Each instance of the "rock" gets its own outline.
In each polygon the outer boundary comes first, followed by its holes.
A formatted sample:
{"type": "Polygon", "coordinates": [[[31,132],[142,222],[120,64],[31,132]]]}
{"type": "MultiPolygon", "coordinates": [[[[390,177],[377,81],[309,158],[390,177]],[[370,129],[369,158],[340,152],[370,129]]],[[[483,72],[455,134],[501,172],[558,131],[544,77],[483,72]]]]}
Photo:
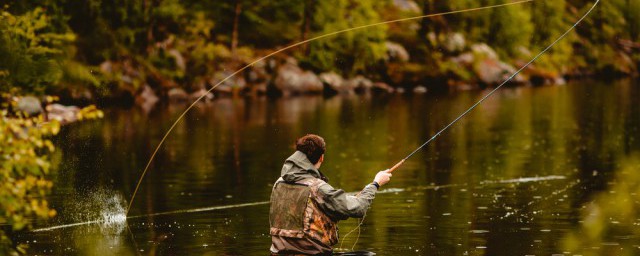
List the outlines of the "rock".
{"type": "Polygon", "coordinates": [[[266,82],[262,82],[262,83],[253,84],[253,86],[251,86],[250,93],[250,94],[257,95],[264,95],[267,93],[267,89],[268,87],[266,82]]]}
{"type": "Polygon", "coordinates": [[[49,120],[57,120],[62,123],[69,123],[77,121],[77,115],[81,109],[75,106],[66,106],[59,104],[51,104],[46,106],[47,114],[49,120]]]}
{"type": "Polygon", "coordinates": [[[269,81],[271,78],[270,74],[267,71],[267,66],[266,62],[262,61],[261,61],[251,66],[251,67],[247,73],[246,78],[247,82],[251,83],[251,84],[255,83],[259,83],[267,81],[269,81]]]}
{"type": "Polygon", "coordinates": [[[474,55],[471,53],[467,52],[459,55],[455,57],[451,57],[450,60],[451,61],[459,65],[465,65],[463,66],[472,65],[475,59],[474,55]]]}
{"type": "Polygon", "coordinates": [[[153,107],[159,100],[159,99],[149,85],[145,85],[141,90],[140,93],[137,94],[135,98],[135,103],[141,107],[145,112],[149,112],[153,107]]]}
{"type": "Polygon", "coordinates": [[[402,11],[419,13],[421,12],[421,8],[419,6],[415,1],[407,0],[393,0],[393,5],[402,11]]]}
{"type": "Polygon", "coordinates": [[[471,46],[471,49],[473,53],[484,57],[484,58],[496,60],[499,59],[499,58],[497,54],[492,48],[487,45],[483,43],[479,43],[481,44],[475,44],[471,46]]]}
{"type": "Polygon", "coordinates": [[[558,78],[554,79],[554,84],[557,85],[566,85],[567,82],[566,81],[563,77],[556,77],[558,78]]]}
{"type": "MultiPolygon", "coordinates": [[[[561,76],[558,72],[551,70],[544,69],[532,64],[527,67],[524,72],[528,77],[531,84],[536,86],[548,84],[556,84],[556,81],[562,83],[564,79],[561,76]]],[[[521,66],[524,65],[524,62],[517,64],[521,66]]]]}
{"type": "Polygon", "coordinates": [[[410,57],[410,56],[407,50],[401,45],[393,42],[388,41],[384,43],[387,49],[386,55],[387,53],[386,60],[389,61],[399,61],[404,62],[409,61],[410,57]]]}
{"type": "Polygon", "coordinates": [[[40,114],[43,111],[40,100],[38,98],[31,96],[26,96],[20,98],[17,103],[17,111],[24,113],[28,116],[32,116],[40,114]]]}
{"type": "Polygon", "coordinates": [[[480,81],[486,84],[493,84],[500,83],[502,79],[507,72],[501,68],[500,62],[493,59],[485,59],[478,64],[474,69],[480,81]]]}
{"type": "Polygon", "coordinates": [[[205,102],[213,100],[214,96],[213,94],[204,89],[201,89],[194,92],[189,95],[189,100],[191,101],[195,101],[201,97],[203,98],[199,100],[205,102]],[[204,94],[204,98],[203,96],[204,94]]]}
{"type": "Polygon", "coordinates": [[[356,92],[362,93],[363,92],[367,92],[371,89],[373,85],[372,81],[360,75],[357,76],[347,81],[346,84],[349,88],[353,88],[356,92]]]}
{"type": "MultiPolygon", "coordinates": [[[[505,63],[498,60],[492,59],[484,59],[474,66],[474,70],[479,79],[482,83],[489,84],[497,84],[501,83],[514,73],[516,72],[516,69],[509,65],[505,63]]],[[[512,82],[524,82],[524,79],[519,75],[512,80],[512,82]]]]}
{"type": "Polygon", "coordinates": [[[448,33],[446,37],[444,43],[444,47],[447,51],[452,52],[458,52],[463,51],[466,45],[466,42],[463,34],[459,33],[448,33]]]}
{"type": "Polygon", "coordinates": [[[428,91],[426,87],[419,85],[420,86],[416,86],[413,90],[413,93],[420,94],[428,93],[426,92],[428,91]]]}
{"type": "Polygon", "coordinates": [[[209,82],[211,86],[217,85],[213,90],[214,92],[226,94],[232,93],[235,90],[243,90],[246,86],[246,80],[242,77],[237,75],[229,78],[223,82],[219,86],[218,84],[233,73],[228,71],[224,71],[220,72],[216,72],[213,77],[209,82]]]}
{"type": "Polygon", "coordinates": [[[112,73],[113,71],[113,64],[112,62],[107,60],[107,61],[102,62],[99,66],[100,70],[104,73],[112,73]]]}
{"type": "Polygon", "coordinates": [[[168,97],[170,102],[184,102],[188,100],[188,96],[189,96],[183,89],[179,88],[171,88],[167,93],[167,97],[168,97]]]}
{"type": "Polygon", "coordinates": [[[277,75],[274,81],[275,88],[286,93],[321,93],[323,90],[323,82],[312,72],[308,71],[304,71],[292,62],[287,62],[278,68],[277,75]]]}
{"type": "Polygon", "coordinates": [[[516,48],[517,50],[522,56],[531,57],[532,55],[531,51],[527,48],[523,46],[519,46],[516,48]]]}
{"type": "Polygon", "coordinates": [[[383,82],[375,82],[374,84],[373,82],[372,88],[371,88],[373,92],[388,93],[392,93],[394,92],[394,88],[383,82]]]}
{"type": "Polygon", "coordinates": [[[323,73],[319,75],[319,78],[323,83],[328,90],[333,92],[348,93],[352,92],[352,88],[347,87],[345,82],[343,78],[338,74],[334,72],[329,72],[327,73],[323,73]]]}

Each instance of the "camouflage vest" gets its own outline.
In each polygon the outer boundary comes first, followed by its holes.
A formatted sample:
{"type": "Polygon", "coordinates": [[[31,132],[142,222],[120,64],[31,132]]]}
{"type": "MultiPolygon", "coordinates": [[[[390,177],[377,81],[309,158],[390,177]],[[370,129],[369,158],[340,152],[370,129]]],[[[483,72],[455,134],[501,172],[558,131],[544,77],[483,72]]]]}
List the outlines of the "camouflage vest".
{"type": "Polygon", "coordinates": [[[294,183],[286,183],[281,177],[274,186],[271,197],[270,218],[270,235],[275,236],[311,239],[330,247],[338,242],[338,234],[337,223],[333,221],[317,207],[316,202],[323,200],[318,195],[318,188],[326,183],[320,179],[308,179],[294,183]]]}

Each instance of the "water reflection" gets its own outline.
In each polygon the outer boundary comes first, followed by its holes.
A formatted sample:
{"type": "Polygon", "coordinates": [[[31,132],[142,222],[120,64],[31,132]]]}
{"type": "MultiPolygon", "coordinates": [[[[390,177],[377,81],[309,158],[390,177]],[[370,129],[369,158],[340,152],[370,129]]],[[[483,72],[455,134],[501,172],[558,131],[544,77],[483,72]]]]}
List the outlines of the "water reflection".
{"type": "Polygon", "coordinates": [[[568,251],[585,255],[637,255],[640,251],[640,173],[640,151],[619,162],[619,169],[614,173],[614,178],[610,181],[608,189],[600,192],[594,196],[594,200],[584,205],[582,209],[582,216],[577,227],[566,235],[564,241],[564,248],[568,251]]]}
{"type": "MultiPolygon", "coordinates": [[[[629,81],[611,84],[584,82],[557,87],[507,88],[490,98],[403,166],[396,174],[386,193],[379,194],[363,223],[356,250],[374,251],[382,255],[404,254],[481,255],[546,255],[565,251],[561,238],[579,225],[581,206],[592,199],[593,194],[611,187],[611,181],[620,168],[621,160],[640,150],[638,131],[640,127],[640,88],[629,81]]],[[[359,190],[379,170],[389,167],[427,139],[476,101],[487,92],[463,92],[450,94],[320,97],[301,97],[270,100],[265,98],[221,99],[196,106],[176,128],[157,155],[134,203],[131,215],[141,216],[127,220],[128,228],[116,236],[74,227],[39,233],[23,234],[24,241],[38,240],[32,247],[34,253],[61,254],[203,254],[218,255],[263,254],[269,247],[267,205],[260,204],[243,207],[160,215],[156,213],[267,201],[273,181],[277,178],[283,160],[291,153],[293,140],[304,133],[319,133],[329,142],[324,171],[333,185],[351,191],[359,190]]],[[[62,219],[74,210],[63,203],[71,194],[107,188],[129,196],[150,155],[166,130],[185,107],[174,105],[154,110],[148,115],[136,110],[108,109],[105,120],[66,127],[57,142],[61,152],[52,202],[62,219]]],[[[340,223],[343,235],[357,225],[357,219],[340,223]]],[[[350,248],[357,238],[353,234],[344,241],[344,247],[350,248]]],[[[56,223],[38,223],[44,227],[56,223]]]]}

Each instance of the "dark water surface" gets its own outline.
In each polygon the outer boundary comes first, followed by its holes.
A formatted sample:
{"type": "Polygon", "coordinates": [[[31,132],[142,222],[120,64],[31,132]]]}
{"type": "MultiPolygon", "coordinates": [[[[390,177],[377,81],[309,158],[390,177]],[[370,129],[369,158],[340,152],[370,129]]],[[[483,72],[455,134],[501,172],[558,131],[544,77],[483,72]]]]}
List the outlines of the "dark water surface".
{"type": "MultiPolygon", "coordinates": [[[[581,209],[598,194],[609,192],[617,171],[640,150],[640,86],[635,82],[595,82],[584,81],[563,86],[507,88],[499,91],[404,165],[376,198],[363,223],[354,249],[373,251],[381,255],[547,255],[564,253],[563,238],[582,223],[581,209]]],[[[19,239],[31,245],[30,254],[69,255],[133,255],[140,254],[187,255],[267,255],[270,242],[268,234],[268,204],[233,205],[268,201],[272,183],[278,178],[283,160],[292,153],[294,139],[307,133],[321,134],[329,145],[322,169],[335,187],[355,192],[371,181],[377,171],[390,167],[459,115],[488,91],[472,91],[447,94],[315,97],[234,99],[219,99],[196,107],[178,125],[159,152],[134,202],[126,225],[83,225],[23,234],[19,239]],[[201,211],[154,214],[207,207],[201,211]]],[[[37,223],[40,228],[116,216],[129,198],[149,157],[167,129],[186,106],[158,107],[147,115],[139,109],[107,109],[104,120],[69,125],[56,140],[58,150],[53,160],[59,163],[54,179],[55,186],[50,201],[59,215],[48,223],[37,223]]],[[[611,251],[639,255],[638,236],[613,236],[595,247],[611,246],[611,251]]],[[[341,238],[358,224],[358,219],[340,222],[341,238]]],[[[346,238],[339,249],[351,249],[359,234],[357,230],[346,238]]]]}

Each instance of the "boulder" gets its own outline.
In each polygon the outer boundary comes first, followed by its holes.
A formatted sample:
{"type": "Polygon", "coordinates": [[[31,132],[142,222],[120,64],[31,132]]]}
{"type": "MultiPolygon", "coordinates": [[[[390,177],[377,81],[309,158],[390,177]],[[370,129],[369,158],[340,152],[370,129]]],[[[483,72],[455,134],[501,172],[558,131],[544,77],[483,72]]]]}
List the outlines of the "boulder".
{"type": "Polygon", "coordinates": [[[209,92],[205,89],[200,89],[194,92],[189,95],[189,100],[191,101],[195,101],[201,97],[203,98],[199,100],[202,102],[207,102],[213,100],[214,96],[213,94],[209,92]]]}
{"type": "Polygon", "coordinates": [[[451,59],[449,60],[458,65],[465,66],[467,66],[472,65],[475,59],[474,55],[472,53],[468,52],[467,52],[454,57],[449,58],[451,59]]]}
{"type": "Polygon", "coordinates": [[[247,82],[251,83],[251,84],[255,83],[259,83],[267,81],[269,81],[271,78],[270,74],[267,71],[267,65],[265,61],[260,61],[249,68],[249,70],[245,73],[247,73],[246,78],[247,82]]]}
{"type": "Polygon", "coordinates": [[[184,102],[188,100],[188,96],[190,96],[181,88],[172,88],[167,92],[167,96],[170,102],[184,102]]]}
{"type": "Polygon", "coordinates": [[[43,111],[40,100],[37,98],[33,96],[24,96],[26,97],[21,97],[17,102],[16,110],[25,114],[28,116],[34,116],[39,114],[43,111]]]}
{"type": "Polygon", "coordinates": [[[159,99],[149,85],[145,85],[136,96],[135,99],[135,103],[141,107],[141,108],[147,112],[149,112],[153,107],[159,100],[159,99]]]}
{"type": "Polygon", "coordinates": [[[81,109],[75,106],[65,106],[57,103],[55,104],[51,104],[46,107],[47,112],[48,120],[57,120],[62,123],[69,123],[77,121],[77,115],[81,109]]]}
{"type": "Polygon", "coordinates": [[[323,82],[312,72],[308,71],[304,71],[294,63],[290,62],[287,62],[278,68],[276,77],[274,83],[275,88],[286,93],[321,93],[323,90],[323,82]]]}
{"type": "Polygon", "coordinates": [[[498,60],[499,58],[496,52],[492,48],[487,45],[483,43],[478,43],[480,44],[475,44],[471,46],[471,49],[474,54],[479,55],[487,59],[489,59],[498,60]]]}
{"type": "MultiPolygon", "coordinates": [[[[484,59],[478,63],[474,67],[474,71],[481,82],[485,84],[497,84],[501,83],[514,73],[516,72],[516,69],[510,65],[498,60],[494,59],[484,59]]],[[[518,75],[511,81],[520,83],[525,82],[521,75],[518,75]]]]}
{"type": "Polygon", "coordinates": [[[394,88],[387,84],[383,82],[375,82],[374,84],[373,82],[372,88],[371,88],[373,92],[380,93],[392,93],[394,92],[394,88]]]}
{"type": "Polygon", "coordinates": [[[373,86],[373,82],[370,80],[360,75],[350,79],[346,82],[346,84],[349,88],[353,88],[355,91],[360,93],[364,92],[368,92],[373,86]]]}
{"type": "MultiPolygon", "coordinates": [[[[556,81],[561,82],[564,80],[558,72],[551,70],[544,69],[532,64],[527,67],[524,72],[528,77],[531,84],[536,86],[550,84],[555,84],[556,81]]],[[[520,65],[525,65],[525,61],[517,64],[520,65]]]]}
{"type": "Polygon", "coordinates": [[[502,62],[494,59],[483,59],[479,64],[474,67],[474,70],[477,76],[480,81],[486,84],[496,84],[502,82],[508,74],[510,70],[506,69],[513,69],[510,67],[505,67],[502,62]]]}
{"type": "Polygon", "coordinates": [[[250,90],[249,93],[253,95],[264,95],[267,93],[268,89],[267,89],[268,87],[267,82],[263,82],[255,84],[252,85],[250,90]]]}
{"type": "Polygon", "coordinates": [[[425,86],[420,85],[413,88],[413,93],[420,94],[428,93],[426,92],[428,91],[427,88],[425,86]]]}
{"type": "Polygon", "coordinates": [[[452,52],[458,52],[463,51],[466,45],[466,41],[464,35],[456,32],[457,33],[450,33],[446,35],[444,42],[444,47],[447,51],[452,52]]]}
{"type": "Polygon", "coordinates": [[[343,78],[338,74],[334,72],[330,72],[326,73],[320,73],[319,78],[323,83],[327,89],[328,90],[333,92],[348,93],[352,92],[352,88],[347,87],[347,86],[343,78]]]}
{"type": "Polygon", "coordinates": [[[107,60],[107,61],[102,62],[99,66],[99,69],[104,73],[112,73],[113,71],[113,64],[112,62],[107,60]]]}
{"type": "Polygon", "coordinates": [[[408,0],[393,0],[392,2],[394,6],[398,8],[399,10],[409,12],[420,13],[421,9],[419,5],[414,1],[408,0]]]}
{"type": "Polygon", "coordinates": [[[386,60],[389,61],[399,61],[404,62],[409,61],[410,57],[410,56],[407,50],[400,44],[388,41],[386,43],[385,41],[386,51],[386,60]]]}
{"type": "Polygon", "coordinates": [[[233,73],[229,71],[224,71],[220,72],[216,72],[213,77],[209,82],[212,87],[216,85],[228,77],[229,78],[214,88],[213,91],[217,93],[227,94],[231,93],[235,90],[241,90],[245,88],[247,84],[245,78],[239,75],[236,75],[232,77],[229,77],[233,73]]]}

